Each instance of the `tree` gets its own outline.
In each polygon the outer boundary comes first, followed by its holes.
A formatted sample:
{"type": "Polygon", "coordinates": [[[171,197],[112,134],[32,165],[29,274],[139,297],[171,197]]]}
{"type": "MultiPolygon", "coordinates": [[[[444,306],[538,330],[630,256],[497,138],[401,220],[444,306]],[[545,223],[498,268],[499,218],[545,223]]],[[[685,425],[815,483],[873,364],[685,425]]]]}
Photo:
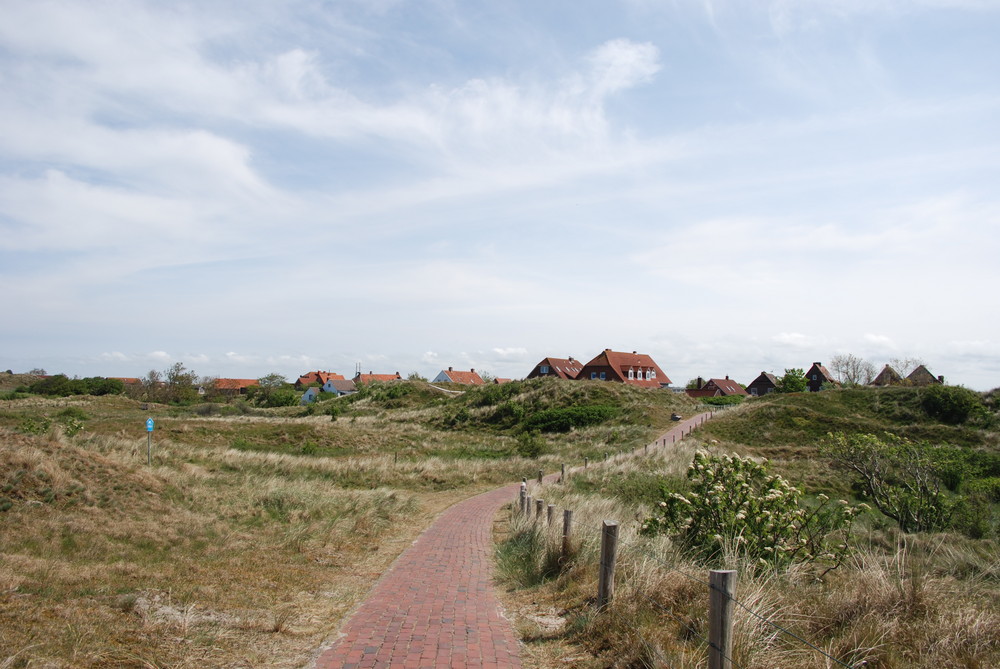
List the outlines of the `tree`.
{"type": "Polygon", "coordinates": [[[407,380],[412,381],[419,381],[426,382],[429,380],[417,371],[413,371],[407,376],[407,380]]]}
{"type": "Polygon", "coordinates": [[[905,379],[907,376],[924,363],[920,358],[912,357],[901,357],[891,358],[888,364],[905,379]]]}
{"type": "Polygon", "coordinates": [[[939,467],[927,448],[887,433],[880,437],[870,434],[831,434],[826,442],[820,445],[820,452],[831,459],[835,466],[854,474],[863,493],[883,514],[896,521],[903,532],[927,531],[946,528],[950,523],[955,506],[944,492],[939,467]]]}
{"type": "Polygon", "coordinates": [[[780,393],[804,392],[807,388],[807,381],[804,370],[800,368],[786,368],[783,376],[778,379],[776,391],[780,393]]]}
{"type": "MultiPolygon", "coordinates": [[[[250,389],[249,393],[254,402],[262,406],[286,406],[290,405],[287,397],[282,397],[279,404],[275,405],[275,396],[278,391],[284,389],[288,382],[284,376],[276,372],[272,372],[262,377],[258,378],[258,387],[250,389]]],[[[293,393],[296,399],[296,404],[298,400],[297,395],[293,393]]]]}
{"type": "Polygon", "coordinates": [[[186,369],[183,363],[177,362],[170,366],[163,374],[166,388],[167,401],[179,403],[188,403],[197,398],[197,390],[195,386],[198,377],[194,371],[186,369]]]}
{"type": "Polygon", "coordinates": [[[685,386],[685,389],[699,389],[701,384],[703,383],[703,379],[700,377],[689,380],[685,386]]]}
{"type": "Polygon", "coordinates": [[[869,385],[877,374],[876,364],[850,353],[834,355],[830,362],[830,369],[839,382],[845,386],[869,385]]]}

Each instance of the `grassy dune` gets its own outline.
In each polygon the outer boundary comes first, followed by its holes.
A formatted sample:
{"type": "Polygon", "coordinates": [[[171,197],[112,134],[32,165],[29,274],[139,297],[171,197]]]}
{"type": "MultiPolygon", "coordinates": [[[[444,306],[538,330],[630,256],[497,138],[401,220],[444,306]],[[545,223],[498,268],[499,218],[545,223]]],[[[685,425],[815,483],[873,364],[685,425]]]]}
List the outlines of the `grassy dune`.
{"type": "Polygon", "coordinates": [[[302,667],[402,549],[445,507],[476,492],[528,476],[643,443],[669,422],[669,412],[688,405],[684,399],[595,384],[587,388],[544,380],[514,386],[501,398],[482,393],[442,394],[424,383],[400,384],[406,391],[378,391],[340,403],[336,421],[319,409],[288,408],[263,411],[235,404],[182,407],[146,404],[120,397],[14,398],[0,400],[0,667],[302,667]],[[522,418],[547,408],[612,404],[619,409],[615,419],[564,433],[528,434],[535,454],[521,455],[523,426],[508,418],[498,425],[496,408],[507,401],[525,407],[522,418]],[[151,466],[147,466],[145,417],[156,419],[151,466]]]}

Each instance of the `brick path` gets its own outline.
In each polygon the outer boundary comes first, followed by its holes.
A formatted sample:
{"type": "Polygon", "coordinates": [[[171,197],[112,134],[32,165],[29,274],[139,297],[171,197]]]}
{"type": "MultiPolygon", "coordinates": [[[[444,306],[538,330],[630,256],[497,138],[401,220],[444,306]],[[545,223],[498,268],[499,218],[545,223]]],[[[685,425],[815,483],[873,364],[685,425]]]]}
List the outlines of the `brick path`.
{"type": "Polygon", "coordinates": [[[453,667],[500,668],[520,667],[518,643],[511,624],[501,616],[492,583],[492,528],[494,515],[500,506],[514,498],[519,487],[509,486],[468,499],[448,509],[404,552],[345,626],[341,638],[318,658],[315,669],[390,667],[421,669],[453,667]]]}
{"type": "MultiPolygon", "coordinates": [[[[495,669],[521,667],[518,644],[511,623],[502,616],[492,585],[492,526],[495,513],[504,503],[513,500],[520,486],[512,485],[470,498],[448,509],[402,554],[344,626],[339,639],[316,659],[315,669],[395,668],[412,669],[466,668],[495,669]]],[[[677,441],[710,416],[703,414],[678,423],[650,445],[662,448],[677,441]]],[[[547,483],[559,477],[557,473],[544,477],[547,483]]]]}

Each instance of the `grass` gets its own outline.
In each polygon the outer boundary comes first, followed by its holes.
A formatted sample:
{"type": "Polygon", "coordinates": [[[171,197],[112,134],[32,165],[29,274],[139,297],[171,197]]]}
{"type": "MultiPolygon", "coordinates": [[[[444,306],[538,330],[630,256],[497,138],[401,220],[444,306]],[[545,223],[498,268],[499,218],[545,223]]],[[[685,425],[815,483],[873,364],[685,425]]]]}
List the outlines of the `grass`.
{"type": "MultiPolygon", "coordinates": [[[[997,435],[981,428],[943,426],[918,415],[913,396],[839,393],[744,402],[669,450],[621,458],[671,426],[670,413],[693,414],[698,405],[683,396],[610,384],[539,379],[452,395],[417,381],[328,402],[342,408],[334,421],[321,404],[309,416],[300,406],[262,410],[242,404],[185,407],[145,404],[122,397],[0,397],[0,666],[119,667],[303,666],[383,571],[439,510],[471,494],[564,465],[574,469],[567,484],[532,491],[553,504],[576,511],[571,560],[564,561],[558,533],[508,517],[499,527],[498,567],[510,589],[505,596],[521,630],[528,666],[642,666],[667,659],[674,668],[703,665],[704,611],[704,589],[682,574],[704,577],[704,569],[676,553],[666,540],[638,536],[636,524],[663,491],[681,479],[695,447],[771,457],[776,468],[811,491],[850,495],[850,486],[815,455],[814,438],[833,429],[889,428],[912,435],[925,432],[964,449],[996,451],[997,435]],[[619,593],[608,614],[595,615],[598,528],[605,517],[622,521],[619,593]],[[531,417],[545,410],[614,406],[566,432],[531,432],[531,417]],[[146,467],[146,417],[155,418],[152,467],[146,467]]],[[[997,665],[996,628],[998,551],[994,532],[979,541],[951,534],[905,537],[872,519],[855,560],[819,584],[802,572],[741,576],[738,593],[757,610],[837,653],[869,659],[875,667],[997,665]]],[[[754,617],[741,617],[740,666],[825,666],[754,617]]]]}
{"type": "Polygon", "coordinates": [[[0,403],[0,666],[107,667],[303,666],[395,557],[442,508],[482,490],[612,452],[629,448],[653,436],[685,400],[631,389],[539,382],[513,385],[502,398],[445,394],[419,382],[401,384],[402,390],[334,400],[345,407],[335,421],[320,407],[307,416],[300,406],[263,410],[238,404],[174,406],[138,402],[124,397],[4,398],[0,403]],[[524,432],[517,424],[497,425],[486,420],[499,401],[516,401],[531,411],[615,402],[621,414],[571,432],[534,435],[538,458],[517,454],[524,432]],[[146,417],[155,418],[151,467],[146,467],[146,417]],[[448,425],[447,419],[465,409],[468,422],[448,425]]]}
{"type": "MultiPolygon", "coordinates": [[[[750,402],[730,410],[675,446],[573,472],[566,484],[531,485],[530,495],[574,512],[573,558],[559,562],[559,527],[551,529],[507,511],[497,536],[498,572],[504,584],[503,599],[525,642],[526,667],[572,667],[706,666],[708,569],[677,550],[666,537],[639,536],[636,528],[663,491],[682,486],[684,473],[695,449],[772,457],[772,464],[812,495],[830,489],[849,497],[850,486],[820,458],[810,441],[834,428],[845,430],[888,430],[912,436],[918,433],[901,411],[912,404],[912,396],[865,397],[862,390],[750,402]],[[600,523],[605,517],[620,521],[616,597],[607,611],[595,612],[600,523]]],[[[852,557],[820,580],[818,571],[795,567],[780,572],[749,569],[734,555],[724,556],[725,567],[738,570],[737,598],[745,607],[736,607],[734,663],[742,668],[841,666],[777,629],[783,627],[852,667],[984,667],[1000,665],[1000,547],[995,514],[987,537],[974,539],[954,533],[903,534],[874,513],[861,522],[852,557]]],[[[953,436],[956,447],[995,454],[996,435],[987,429],[941,427],[921,416],[917,429],[953,436]]]]}

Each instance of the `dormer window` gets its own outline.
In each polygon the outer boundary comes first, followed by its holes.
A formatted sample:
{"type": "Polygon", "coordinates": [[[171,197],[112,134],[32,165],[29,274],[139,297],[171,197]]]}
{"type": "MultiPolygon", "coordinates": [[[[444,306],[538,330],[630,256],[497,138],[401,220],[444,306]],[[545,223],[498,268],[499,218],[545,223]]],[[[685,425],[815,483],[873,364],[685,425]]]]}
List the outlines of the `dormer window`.
{"type": "Polygon", "coordinates": [[[631,380],[635,378],[634,372],[631,368],[628,373],[628,378],[631,380]]]}

